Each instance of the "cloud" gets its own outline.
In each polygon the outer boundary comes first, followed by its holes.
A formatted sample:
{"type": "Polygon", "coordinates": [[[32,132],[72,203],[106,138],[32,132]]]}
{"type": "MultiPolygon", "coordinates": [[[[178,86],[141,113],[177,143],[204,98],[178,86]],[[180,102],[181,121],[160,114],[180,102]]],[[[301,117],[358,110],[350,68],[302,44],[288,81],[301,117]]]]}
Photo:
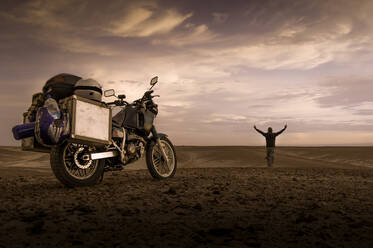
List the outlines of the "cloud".
{"type": "Polygon", "coordinates": [[[263,102],[270,102],[274,103],[283,102],[285,101],[301,99],[302,100],[312,98],[317,93],[313,92],[309,92],[311,91],[307,89],[291,89],[287,88],[289,89],[283,90],[275,91],[269,96],[264,97],[260,99],[259,100],[263,102]]]}
{"type": "MultiPolygon", "coordinates": [[[[344,0],[342,5],[337,5],[322,1],[311,4],[307,1],[287,2],[283,4],[273,1],[269,1],[264,4],[254,1],[247,10],[242,3],[241,9],[235,9],[234,15],[230,15],[229,24],[215,25],[204,22],[203,26],[194,24],[194,27],[200,27],[200,31],[195,33],[184,30],[183,34],[177,34],[166,39],[154,41],[154,44],[159,45],[163,43],[167,45],[184,46],[201,45],[192,51],[193,55],[203,59],[205,63],[213,63],[218,64],[226,68],[238,66],[268,70],[310,70],[329,63],[345,63],[352,60],[360,60],[362,52],[372,53],[373,41],[371,36],[373,19],[369,17],[369,11],[373,7],[366,1],[361,1],[362,6],[366,6],[363,10],[357,5],[344,0]]],[[[220,16],[215,11],[211,15],[220,16]]]]}
{"type": "Polygon", "coordinates": [[[112,56],[121,54],[123,49],[115,45],[114,41],[106,42],[108,37],[125,38],[144,38],[157,35],[164,35],[172,31],[193,15],[192,13],[181,13],[176,9],[168,8],[158,5],[158,1],[138,1],[134,2],[118,1],[120,0],[107,2],[102,6],[103,2],[98,1],[82,2],[77,2],[72,0],[66,1],[53,1],[35,0],[18,4],[17,8],[13,8],[6,12],[0,12],[0,17],[8,22],[27,25],[29,30],[24,30],[23,35],[28,35],[39,42],[73,53],[88,53],[97,54],[105,56],[112,56]]]}
{"type": "Polygon", "coordinates": [[[43,34],[38,34],[38,39],[45,41],[53,41],[49,44],[64,51],[77,54],[95,54],[103,56],[111,56],[119,54],[118,50],[110,46],[103,44],[99,44],[92,40],[68,35],[57,32],[53,33],[43,34]]]}
{"type": "Polygon", "coordinates": [[[246,116],[233,114],[211,114],[209,117],[203,120],[200,121],[203,123],[208,123],[206,124],[216,123],[237,122],[246,121],[248,118],[246,116]]]}
{"type": "MultiPolygon", "coordinates": [[[[292,37],[283,38],[285,31],[288,35],[289,30],[277,31],[282,35],[274,36],[269,36],[265,35],[261,36],[257,36],[252,38],[255,42],[250,42],[251,38],[249,35],[246,39],[248,44],[241,44],[239,42],[230,46],[219,49],[213,46],[213,50],[207,47],[199,50],[202,56],[211,56],[212,61],[218,60],[219,64],[226,66],[234,66],[243,65],[247,67],[268,70],[309,70],[330,62],[344,62],[354,57],[358,52],[363,50],[368,47],[367,44],[373,44],[373,40],[364,36],[355,38],[340,39],[339,34],[334,36],[314,38],[300,42],[294,42],[295,33],[292,33],[292,37]]],[[[221,42],[227,42],[227,39],[234,40],[234,37],[225,37],[220,41],[216,41],[217,46],[221,42]]],[[[241,41],[242,37],[237,37],[237,41],[241,41]]]]}
{"type": "Polygon", "coordinates": [[[143,82],[132,80],[121,80],[121,83],[128,83],[134,85],[139,85],[143,84],[143,82]]]}
{"type": "Polygon", "coordinates": [[[118,56],[129,51],[124,51],[119,42],[114,42],[102,37],[109,37],[142,39],[143,47],[151,44],[156,48],[162,47],[170,53],[166,46],[187,47],[192,55],[199,57],[201,63],[217,62],[223,66],[228,67],[243,65],[247,67],[268,70],[291,70],[295,69],[308,70],[330,62],[339,61],[348,61],[354,54],[367,48],[373,43],[370,34],[372,20],[367,13],[370,5],[363,1],[365,8],[359,16],[354,15],[358,9],[355,5],[344,2],[349,9],[320,1],[316,5],[303,0],[296,4],[289,2],[283,5],[269,0],[265,5],[255,1],[248,7],[244,3],[231,5],[236,9],[229,9],[232,13],[205,9],[203,13],[214,17],[200,23],[192,10],[186,11],[179,7],[163,6],[160,1],[138,1],[134,2],[118,1],[111,1],[104,4],[99,1],[91,1],[87,3],[72,1],[47,1],[39,0],[24,3],[8,12],[3,12],[2,15],[15,22],[28,24],[35,31],[30,35],[42,42],[72,53],[94,53],[105,56],[118,56]],[[218,21],[222,25],[212,25],[218,21]],[[230,21],[225,23],[229,15],[230,21]]]}
{"type": "Polygon", "coordinates": [[[158,45],[163,45],[165,44],[178,47],[188,46],[189,45],[194,46],[208,43],[214,40],[218,35],[214,33],[209,30],[207,25],[203,24],[197,25],[191,23],[187,23],[182,30],[171,35],[166,37],[154,39],[151,44],[158,45]]]}
{"type": "Polygon", "coordinates": [[[361,109],[363,110],[358,110],[353,113],[357,115],[369,116],[373,116],[373,109],[361,109]]]}
{"type": "Polygon", "coordinates": [[[193,15],[194,14],[190,13],[183,15],[175,10],[167,9],[163,11],[159,9],[153,11],[148,9],[142,8],[135,8],[131,12],[122,19],[118,21],[115,21],[112,25],[113,27],[108,29],[108,31],[115,35],[123,37],[145,37],[157,34],[163,34],[167,33],[171,31],[193,15]]]}
{"type": "Polygon", "coordinates": [[[229,16],[230,15],[226,13],[222,13],[214,12],[213,14],[212,12],[213,20],[214,22],[218,23],[222,23],[226,22],[229,16]]]}
{"type": "Polygon", "coordinates": [[[327,92],[325,96],[320,97],[316,99],[320,106],[324,108],[335,107],[349,107],[358,106],[366,102],[373,102],[373,78],[349,77],[344,78],[332,78],[327,81],[322,83],[321,85],[326,92],[327,92]]]}
{"type": "Polygon", "coordinates": [[[315,144],[323,146],[348,146],[355,145],[359,146],[363,145],[367,145],[371,146],[373,144],[371,141],[373,138],[373,134],[370,130],[358,131],[350,131],[346,132],[345,130],[339,131],[327,130],[329,131],[315,131],[306,133],[302,132],[296,133],[286,133],[279,137],[278,145],[303,146],[315,146],[315,144]],[[325,137],[329,137],[326,140],[325,137]]]}
{"type": "Polygon", "coordinates": [[[113,28],[108,31],[110,31],[115,34],[120,34],[118,35],[126,37],[129,36],[143,36],[138,32],[143,30],[139,27],[139,26],[151,17],[153,13],[149,10],[142,8],[138,8],[131,11],[127,16],[123,17],[123,19],[113,24],[113,28]]]}

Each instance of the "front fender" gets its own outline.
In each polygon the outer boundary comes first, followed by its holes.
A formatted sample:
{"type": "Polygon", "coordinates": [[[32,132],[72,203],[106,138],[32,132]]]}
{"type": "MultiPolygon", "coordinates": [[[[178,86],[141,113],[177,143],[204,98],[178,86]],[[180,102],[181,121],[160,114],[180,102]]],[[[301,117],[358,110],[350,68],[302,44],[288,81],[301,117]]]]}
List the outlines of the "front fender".
{"type": "MultiPolygon", "coordinates": [[[[158,137],[160,138],[164,137],[168,137],[168,135],[163,133],[157,133],[158,137]]],[[[148,139],[151,141],[156,141],[156,139],[153,135],[148,139]]]]}
{"type": "MultiPolygon", "coordinates": [[[[153,135],[147,139],[146,148],[146,150],[147,152],[150,146],[150,144],[155,143],[156,143],[156,139],[153,135]]],[[[159,138],[165,137],[169,137],[165,134],[163,133],[159,133],[157,134],[159,138]]]]}

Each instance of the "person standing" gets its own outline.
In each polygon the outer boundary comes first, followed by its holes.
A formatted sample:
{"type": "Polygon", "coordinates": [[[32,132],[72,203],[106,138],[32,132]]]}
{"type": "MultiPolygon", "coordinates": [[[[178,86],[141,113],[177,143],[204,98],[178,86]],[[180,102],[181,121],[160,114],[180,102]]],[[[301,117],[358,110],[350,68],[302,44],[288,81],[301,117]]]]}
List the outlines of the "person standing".
{"type": "Polygon", "coordinates": [[[266,133],[256,128],[255,124],[254,126],[254,129],[261,134],[266,138],[266,154],[267,154],[266,158],[268,167],[273,167],[274,162],[274,158],[275,146],[276,137],[286,130],[287,126],[286,124],[283,129],[278,132],[273,132],[272,128],[270,127],[268,127],[268,132],[266,133]]]}

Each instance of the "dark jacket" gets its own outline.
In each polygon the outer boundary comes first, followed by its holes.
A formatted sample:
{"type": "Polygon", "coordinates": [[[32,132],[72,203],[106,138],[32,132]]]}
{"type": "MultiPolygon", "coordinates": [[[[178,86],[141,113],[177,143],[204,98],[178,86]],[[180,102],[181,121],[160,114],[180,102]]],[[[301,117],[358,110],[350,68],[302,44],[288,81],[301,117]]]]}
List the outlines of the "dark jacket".
{"type": "Polygon", "coordinates": [[[270,133],[269,132],[265,133],[262,131],[256,128],[255,129],[255,130],[263,135],[266,139],[266,147],[275,147],[276,137],[281,134],[281,133],[285,131],[286,127],[283,128],[283,129],[278,132],[274,132],[270,133]]]}

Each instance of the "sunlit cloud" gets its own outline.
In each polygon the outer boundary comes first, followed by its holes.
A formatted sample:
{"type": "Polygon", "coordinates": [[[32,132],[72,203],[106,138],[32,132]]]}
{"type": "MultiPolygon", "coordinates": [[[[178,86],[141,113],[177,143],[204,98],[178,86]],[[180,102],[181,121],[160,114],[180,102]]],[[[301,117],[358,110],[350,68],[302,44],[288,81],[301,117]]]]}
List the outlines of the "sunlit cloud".
{"type": "Polygon", "coordinates": [[[179,46],[193,45],[193,46],[201,44],[205,44],[215,39],[218,35],[212,32],[208,29],[207,25],[203,24],[197,26],[193,24],[189,23],[184,26],[184,32],[180,32],[168,37],[162,38],[164,39],[159,38],[152,41],[154,45],[166,44],[174,46],[179,46]]]}
{"type": "Polygon", "coordinates": [[[165,13],[158,15],[158,10],[153,12],[153,11],[143,8],[137,8],[132,10],[129,14],[122,19],[114,22],[113,27],[107,30],[114,34],[123,37],[145,37],[150,36],[156,34],[162,34],[167,33],[171,31],[193,15],[194,14],[190,13],[183,15],[174,10],[161,11],[165,13]]]}

